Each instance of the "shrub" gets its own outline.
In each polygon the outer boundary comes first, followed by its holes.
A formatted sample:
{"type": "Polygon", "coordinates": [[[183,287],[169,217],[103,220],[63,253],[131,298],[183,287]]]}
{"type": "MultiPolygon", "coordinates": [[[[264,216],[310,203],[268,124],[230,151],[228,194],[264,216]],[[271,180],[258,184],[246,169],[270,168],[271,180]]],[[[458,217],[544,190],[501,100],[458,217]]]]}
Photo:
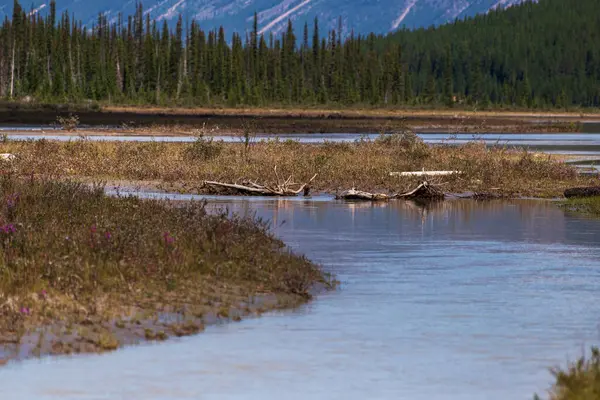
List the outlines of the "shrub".
{"type": "Polygon", "coordinates": [[[217,158],[223,150],[223,141],[216,141],[211,137],[207,137],[201,134],[196,137],[194,142],[185,149],[185,156],[188,160],[197,161],[208,161],[217,158]]]}
{"type": "Polygon", "coordinates": [[[76,130],[80,123],[79,117],[78,116],[70,113],[68,117],[58,116],[56,120],[56,124],[62,129],[66,131],[72,131],[76,130]]]}

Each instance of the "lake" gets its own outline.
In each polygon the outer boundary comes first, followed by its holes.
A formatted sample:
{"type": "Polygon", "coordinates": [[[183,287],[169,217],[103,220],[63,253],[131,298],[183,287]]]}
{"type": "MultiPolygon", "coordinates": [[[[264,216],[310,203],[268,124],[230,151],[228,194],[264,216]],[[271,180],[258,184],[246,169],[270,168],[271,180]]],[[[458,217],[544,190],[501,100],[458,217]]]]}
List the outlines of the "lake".
{"type": "MultiPolygon", "coordinates": [[[[421,133],[417,134],[428,144],[438,144],[459,145],[474,141],[481,141],[490,146],[503,146],[511,148],[526,148],[532,151],[543,151],[548,153],[580,155],[585,156],[600,156],[600,133],[503,133],[467,134],[421,133]]],[[[356,134],[352,133],[334,133],[316,134],[259,134],[253,137],[251,141],[282,140],[293,140],[301,143],[346,142],[353,142],[359,140],[374,140],[381,135],[377,133],[356,134]]],[[[14,128],[0,127],[0,133],[4,133],[9,140],[38,140],[42,139],[62,141],[81,140],[81,136],[70,134],[57,134],[55,130],[42,131],[42,127],[33,126],[19,133],[14,133],[14,128]]],[[[192,136],[171,136],[133,135],[119,134],[117,130],[115,134],[105,135],[91,135],[86,137],[87,140],[98,141],[147,142],[162,142],[185,143],[192,142],[197,139],[192,136]]],[[[214,140],[228,142],[243,142],[239,136],[222,135],[213,137],[214,140]]]]}
{"type": "Polygon", "coordinates": [[[210,328],[198,336],[128,348],[108,355],[34,360],[10,365],[0,370],[0,396],[13,400],[150,399],[384,399],[530,399],[535,391],[542,395],[552,380],[547,369],[580,356],[586,347],[599,342],[600,306],[596,296],[600,288],[600,221],[566,213],[550,202],[524,200],[483,202],[456,200],[425,206],[403,201],[379,204],[338,202],[324,196],[314,199],[210,198],[207,207],[271,219],[273,232],[295,250],[320,263],[343,282],[339,291],[322,294],[304,308],[210,328]]]}

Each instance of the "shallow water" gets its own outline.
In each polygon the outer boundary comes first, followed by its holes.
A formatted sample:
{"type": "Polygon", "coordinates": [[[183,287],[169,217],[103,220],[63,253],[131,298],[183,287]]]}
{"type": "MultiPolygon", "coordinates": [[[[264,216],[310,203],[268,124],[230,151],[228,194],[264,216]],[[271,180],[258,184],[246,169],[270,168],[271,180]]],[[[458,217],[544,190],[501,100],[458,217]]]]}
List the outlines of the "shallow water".
{"type": "Polygon", "coordinates": [[[319,200],[249,199],[211,201],[208,206],[272,219],[274,232],[296,250],[323,264],[325,269],[336,273],[344,285],[338,292],[324,294],[300,310],[269,315],[259,318],[209,329],[201,335],[160,344],[135,347],[107,355],[30,361],[0,369],[0,397],[13,400],[156,399],[421,399],[530,399],[534,391],[542,392],[552,380],[547,369],[580,355],[584,347],[598,342],[600,307],[596,297],[600,286],[600,221],[569,215],[548,202],[534,201],[485,202],[451,201],[424,208],[406,201],[387,204],[345,203],[319,200]]]}
{"type": "MultiPolygon", "coordinates": [[[[427,143],[456,145],[463,144],[473,141],[483,141],[489,146],[503,146],[521,148],[527,148],[534,151],[544,151],[550,153],[572,154],[596,156],[600,156],[600,133],[540,133],[529,133],[525,134],[509,133],[500,134],[494,133],[474,134],[419,133],[418,135],[427,143]]],[[[353,142],[359,140],[373,140],[379,137],[378,133],[362,134],[332,133],[324,134],[260,134],[253,138],[254,141],[279,140],[293,140],[301,143],[346,142],[353,142]]],[[[166,142],[183,143],[195,141],[195,137],[189,136],[162,136],[124,135],[116,134],[114,135],[95,135],[87,136],[87,140],[98,141],[151,142],[166,142]]],[[[42,139],[64,141],[82,139],[77,135],[70,135],[54,134],[52,130],[47,133],[41,134],[37,133],[17,134],[6,133],[9,140],[38,140],[42,139]]],[[[214,140],[228,142],[242,142],[239,136],[214,136],[214,140]]],[[[32,133],[38,128],[30,127],[32,133]]]]}

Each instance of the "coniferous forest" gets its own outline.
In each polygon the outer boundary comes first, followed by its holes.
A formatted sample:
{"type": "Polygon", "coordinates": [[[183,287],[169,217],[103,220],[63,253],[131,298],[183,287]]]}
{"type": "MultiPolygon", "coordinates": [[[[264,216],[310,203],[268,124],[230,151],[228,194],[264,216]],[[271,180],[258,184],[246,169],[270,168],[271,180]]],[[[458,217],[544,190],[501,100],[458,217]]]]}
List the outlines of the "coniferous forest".
{"type": "Polygon", "coordinates": [[[196,21],[179,19],[175,27],[151,19],[140,3],[134,16],[120,16],[114,23],[100,15],[95,26],[84,26],[68,13],[57,15],[54,1],[45,14],[34,13],[15,2],[12,19],[5,19],[0,28],[0,98],[18,101],[29,97],[38,102],[81,102],[90,100],[118,104],[143,104],[197,106],[333,105],[340,106],[443,106],[547,108],[552,107],[596,107],[600,104],[600,2],[596,0],[541,0],[428,29],[402,30],[387,36],[359,35],[339,29],[323,32],[316,19],[311,26],[293,27],[291,21],[283,35],[259,35],[256,19],[252,31],[229,35],[221,29],[205,31],[196,21]]]}

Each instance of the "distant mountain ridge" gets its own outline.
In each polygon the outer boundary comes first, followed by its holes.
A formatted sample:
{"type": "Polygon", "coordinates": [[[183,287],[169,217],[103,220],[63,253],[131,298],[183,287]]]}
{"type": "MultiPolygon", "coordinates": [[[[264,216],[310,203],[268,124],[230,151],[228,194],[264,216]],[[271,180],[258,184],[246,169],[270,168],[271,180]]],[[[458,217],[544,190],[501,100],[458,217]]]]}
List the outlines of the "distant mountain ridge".
{"type": "MultiPolygon", "coordinates": [[[[204,29],[211,29],[223,26],[228,33],[250,31],[254,13],[258,12],[259,30],[263,33],[280,33],[285,29],[288,19],[292,20],[297,28],[307,22],[311,24],[315,17],[318,17],[323,28],[337,28],[341,17],[343,32],[370,33],[384,34],[404,27],[415,28],[441,24],[465,17],[487,12],[498,7],[507,7],[520,3],[525,0],[147,0],[143,2],[145,11],[158,20],[175,21],[180,15],[189,20],[194,19],[199,21],[204,29]]],[[[67,10],[87,25],[92,25],[97,19],[98,13],[105,13],[114,22],[120,12],[125,16],[134,14],[136,4],[135,0],[104,0],[92,1],[70,0],[57,0],[57,9],[59,13],[67,10]]],[[[22,0],[21,5],[35,12],[43,12],[48,9],[49,0],[22,0]]],[[[0,18],[11,17],[13,0],[0,0],[0,18]]]]}

